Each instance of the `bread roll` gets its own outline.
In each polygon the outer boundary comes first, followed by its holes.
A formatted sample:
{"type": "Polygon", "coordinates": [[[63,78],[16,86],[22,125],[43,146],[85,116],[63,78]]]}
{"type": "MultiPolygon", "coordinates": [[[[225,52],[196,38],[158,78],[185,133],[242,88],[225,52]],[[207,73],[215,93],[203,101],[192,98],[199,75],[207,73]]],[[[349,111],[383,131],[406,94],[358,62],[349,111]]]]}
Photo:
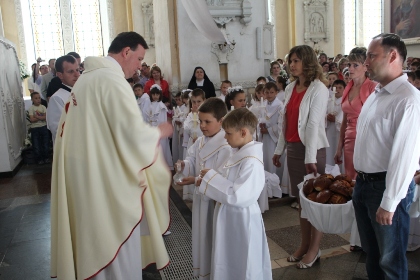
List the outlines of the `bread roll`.
{"type": "Polygon", "coordinates": [[[304,192],[305,196],[307,196],[311,193],[313,192],[314,188],[313,184],[314,180],[312,177],[312,179],[308,179],[308,180],[304,182],[303,187],[303,194],[304,192]]]}
{"type": "Polygon", "coordinates": [[[330,174],[322,174],[324,175],[320,175],[332,180],[333,182],[334,180],[334,176],[333,176],[330,174]]]}
{"type": "Polygon", "coordinates": [[[346,181],[351,184],[352,180],[347,174],[339,174],[341,175],[337,175],[334,180],[336,181],[338,180],[342,180],[346,181]]]}
{"type": "Polygon", "coordinates": [[[315,202],[316,200],[316,198],[318,193],[319,192],[315,191],[311,193],[307,196],[308,199],[315,202]]]}
{"type": "Polygon", "coordinates": [[[316,202],[324,204],[325,203],[329,200],[332,195],[332,192],[329,190],[324,190],[318,193],[316,198],[316,202]]]}
{"type": "Polygon", "coordinates": [[[335,193],[340,194],[346,197],[351,197],[352,193],[351,191],[352,189],[350,183],[346,182],[348,181],[341,180],[337,180],[339,181],[334,181],[329,187],[330,190],[335,193]]]}
{"type": "Polygon", "coordinates": [[[347,201],[347,199],[343,196],[339,194],[334,193],[328,201],[328,203],[333,204],[345,204],[347,201]]]}
{"type": "Polygon", "coordinates": [[[334,181],[328,176],[330,176],[333,178],[331,175],[327,176],[327,174],[325,174],[320,176],[315,179],[313,184],[315,189],[315,190],[320,191],[324,190],[329,188],[330,184],[334,181]]]}

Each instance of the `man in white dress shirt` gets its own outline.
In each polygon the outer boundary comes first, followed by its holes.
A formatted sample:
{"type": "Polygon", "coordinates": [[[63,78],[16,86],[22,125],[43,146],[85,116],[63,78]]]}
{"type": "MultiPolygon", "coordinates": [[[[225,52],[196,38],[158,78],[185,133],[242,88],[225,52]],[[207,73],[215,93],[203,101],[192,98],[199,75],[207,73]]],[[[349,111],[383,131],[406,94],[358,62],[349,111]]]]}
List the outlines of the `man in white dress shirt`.
{"type": "Polygon", "coordinates": [[[366,266],[369,279],[408,279],[408,269],[406,255],[410,219],[408,213],[413,197],[414,186],[413,178],[415,171],[419,167],[420,149],[420,131],[412,126],[420,120],[420,96],[417,90],[407,80],[407,76],[402,72],[403,64],[407,54],[406,46],[399,36],[392,34],[381,34],[374,37],[369,46],[365,63],[371,79],[378,82],[375,92],[369,96],[363,107],[358,120],[354,156],[354,166],[358,173],[356,184],[353,195],[353,202],[363,250],[367,253],[366,266]]]}
{"type": "Polygon", "coordinates": [[[55,142],[56,135],[61,115],[65,104],[69,98],[71,93],[72,88],[78,79],[80,75],[79,68],[79,63],[76,58],[71,55],[65,55],[57,59],[55,64],[57,77],[61,80],[62,83],[60,88],[52,95],[49,101],[49,105],[47,109],[47,128],[51,131],[53,143],[55,142]]]}

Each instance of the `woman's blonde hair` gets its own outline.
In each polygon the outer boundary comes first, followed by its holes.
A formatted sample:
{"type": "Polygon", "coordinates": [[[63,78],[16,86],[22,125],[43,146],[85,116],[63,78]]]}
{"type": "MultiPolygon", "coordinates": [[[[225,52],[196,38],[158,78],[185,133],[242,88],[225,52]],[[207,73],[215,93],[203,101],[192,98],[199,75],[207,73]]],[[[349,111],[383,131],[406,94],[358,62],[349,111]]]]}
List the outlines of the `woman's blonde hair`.
{"type": "MultiPolygon", "coordinates": [[[[322,68],[318,61],[316,54],[313,49],[309,46],[305,45],[294,46],[289,52],[288,57],[288,63],[290,67],[291,61],[291,57],[294,53],[302,61],[303,73],[305,79],[304,86],[309,88],[310,83],[316,79],[318,79],[325,84],[328,85],[328,82],[323,74],[322,68]]],[[[290,81],[298,80],[298,77],[291,76],[290,81]]]]}
{"type": "Polygon", "coordinates": [[[350,52],[347,58],[349,61],[350,62],[357,62],[363,65],[366,59],[366,55],[367,49],[364,47],[354,47],[350,52]]]}

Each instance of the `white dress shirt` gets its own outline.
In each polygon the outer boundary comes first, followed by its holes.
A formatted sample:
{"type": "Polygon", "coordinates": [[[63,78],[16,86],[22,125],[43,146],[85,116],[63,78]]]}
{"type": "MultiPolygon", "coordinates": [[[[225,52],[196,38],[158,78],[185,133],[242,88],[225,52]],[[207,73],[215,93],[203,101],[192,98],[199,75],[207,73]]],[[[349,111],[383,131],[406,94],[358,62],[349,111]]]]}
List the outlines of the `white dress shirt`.
{"type": "Polygon", "coordinates": [[[391,82],[384,87],[376,86],[374,94],[370,95],[363,106],[358,119],[354,153],[354,168],[365,173],[374,173],[387,171],[386,182],[386,187],[380,207],[387,211],[394,212],[401,199],[406,197],[408,187],[419,165],[420,151],[420,130],[417,126],[420,120],[420,92],[407,81],[407,76],[404,74],[391,82]]]}

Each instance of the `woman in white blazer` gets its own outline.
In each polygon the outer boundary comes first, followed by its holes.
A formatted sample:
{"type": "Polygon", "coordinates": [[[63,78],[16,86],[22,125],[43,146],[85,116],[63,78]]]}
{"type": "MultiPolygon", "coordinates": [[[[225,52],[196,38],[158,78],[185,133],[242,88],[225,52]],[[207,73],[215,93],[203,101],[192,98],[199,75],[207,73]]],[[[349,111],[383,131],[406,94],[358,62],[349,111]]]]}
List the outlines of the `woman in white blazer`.
{"type": "MultiPolygon", "coordinates": [[[[322,73],[322,69],[317,60],[316,55],[312,48],[304,45],[294,47],[290,51],[288,57],[292,83],[288,85],[285,91],[285,104],[283,128],[281,132],[273,158],[273,162],[277,167],[281,165],[279,161],[281,155],[287,148],[287,162],[292,188],[292,195],[296,196],[299,203],[299,195],[297,186],[306,174],[324,173],[325,169],[326,155],[325,147],[329,146],[325,130],[325,121],[329,92],[326,86],[327,82],[322,73]]],[[[301,246],[287,260],[291,262],[298,262],[297,268],[310,268],[320,257],[319,246],[322,234],[312,226],[307,219],[300,218],[301,232],[301,246]]]]}

